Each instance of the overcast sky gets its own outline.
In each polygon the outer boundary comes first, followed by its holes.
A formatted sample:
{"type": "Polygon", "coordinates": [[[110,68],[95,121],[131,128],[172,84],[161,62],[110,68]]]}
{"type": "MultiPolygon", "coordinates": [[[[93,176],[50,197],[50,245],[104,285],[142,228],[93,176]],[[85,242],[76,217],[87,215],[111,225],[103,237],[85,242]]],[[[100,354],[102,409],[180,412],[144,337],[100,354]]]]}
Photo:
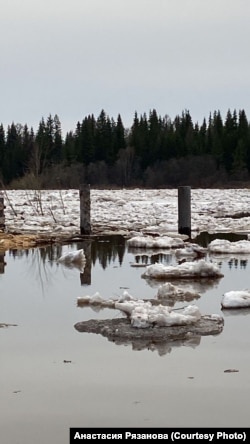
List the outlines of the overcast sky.
{"type": "Polygon", "coordinates": [[[250,0],[69,0],[1,0],[0,25],[0,55],[1,59],[0,82],[0,122],[6,127],[13,122],[31,126],[36,130],[42,117],[47,118],[49,114],[58,115],[62,125],[63,133],[75,129],[77,121],[82,121],[85,116],[93,113],[97,119],[102,109],[115,120],[120,112],[125,127],[132,127],[135,110],[140,115],[155,108],[159,116],[169,115],[172,120],[184,110],[189,110],[194,122],[201,122],[216,110],[220,110],[223,120],[228,109],[245,110],[250,121],[250,0]]]}

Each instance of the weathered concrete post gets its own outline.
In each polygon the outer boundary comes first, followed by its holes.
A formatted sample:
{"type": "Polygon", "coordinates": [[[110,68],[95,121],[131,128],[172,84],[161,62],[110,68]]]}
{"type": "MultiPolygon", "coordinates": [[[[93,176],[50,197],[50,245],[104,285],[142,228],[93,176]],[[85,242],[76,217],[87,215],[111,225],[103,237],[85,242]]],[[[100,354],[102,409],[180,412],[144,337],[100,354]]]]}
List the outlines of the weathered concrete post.
{"type": "Polygon", "coordinates": [[[4,193],[0,192],[0,230],[5,230],[5,224],[4,207],[5,209],[4,203],[4,199],[3,194],[4,193]]]}
{"type": "Polygon", "coordinates": [[[182,186],[178,187],[178,231],[180,234],[184,234],[189,236],[190,238],[191,236],[191,187],[189,186],[182,186]]]}
{"type": "Polygon", "coordinates": [[[80,185],[80,234],[83,235],[90,235],[91,233],[90,209],[91,204],[90,197],[90,185],[87,185],[83,184],[85,185],[80,185]]]}

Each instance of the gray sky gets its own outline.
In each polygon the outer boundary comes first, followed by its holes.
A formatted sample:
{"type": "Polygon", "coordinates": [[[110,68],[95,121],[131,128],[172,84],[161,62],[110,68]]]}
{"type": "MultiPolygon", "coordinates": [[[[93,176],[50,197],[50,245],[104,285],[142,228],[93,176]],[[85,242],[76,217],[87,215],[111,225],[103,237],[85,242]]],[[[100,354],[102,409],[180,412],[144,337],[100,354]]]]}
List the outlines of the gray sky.
{"type": "Polygon", "coordinates": [[[125,127],[132,127],[135,110],[140,115],[154,109],[162,116],[169,115],[172,120],[185,109],[189,110],[194,122],[202,123],[203,118],[208,118],[210,111],[220,110],[223,120],[228,109],[244,109],[250,120],[250,59],[249,55],[250,29],[250,0],[68,0],[1,0],[0,27],[0,52],[1,56],[0,85],[0,122],[6,127],[13,122],[32,126],[36,130],[42,117],[47,118],[49,114],[59,114],[63,132],[75,130],[76,123],[89,114],[99,115],[102,109],[115,120],[120,112],[125,127]]]}

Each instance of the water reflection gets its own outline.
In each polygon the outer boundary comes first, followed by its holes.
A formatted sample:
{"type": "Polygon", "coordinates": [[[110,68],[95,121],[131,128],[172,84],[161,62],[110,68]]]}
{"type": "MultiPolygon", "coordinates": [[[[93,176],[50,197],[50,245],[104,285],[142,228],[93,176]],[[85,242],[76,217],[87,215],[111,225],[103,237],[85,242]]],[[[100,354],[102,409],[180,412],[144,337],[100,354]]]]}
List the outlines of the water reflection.
{"type": "Polygon", "coordinates": [[[1,252],[0,250],[0,274],[3,274],[5,269],[6,262],[5,261],[5,252],[1,252]]]}
{"type": "Polygon", "coordinates": [[[119,264],[122,265],[123,260],[125,252],[125,237],[118,235],[112,236],[106,236],[98,237],[92,241],[91,247],[91,251],[92,263],[95,264],[97,259],[104,269],[118,258],[119,264]]]}
{"type": "MultiPolygon", "coordinates": [[[[119,264],[122,265],[126,248],[125,245],[125,239],[121,236],[115,236],[105,237],[103,236],[80,241],[73,244],[67,245],[67,248],[78,249],[84,249],[86,260],[85,266],[79,268],[77,264],[60,264],[61,268],[78,268],[79,272],[81,285],[91,285],[91,269],[98,261],[104,270],[113,262],[114,262],[118,259],[119,264]]],[[[58,244],[53,244],[45,246],[33,248],[25,250],[11,249],[7,253],[15,259],[23,258],[24,257],[31,258],[31,271],[40,283],[42,287],[51,280],[53,279],[54,269],[52,273],[52,269],[56,264],[58,267],[57,260],[62,254],[65,246],[58,244]]],[[[0,258],[0,273],[4,273],[4,267],[7,263],[4,261],[5,255],[1,253],[0,258]]]]}
{"type": "Polygon", "coordinates": [[[201,335],[196,333],[192,335],[191,332],[179,334],[176,334],[176,338],[162,338],[161,340],[157,340],[152,337],[144,337],[141,335],[135,333],[133,337],[125,338],[127,337],[115,337],[109,330],[109,324],[117,323],[119,326],[120,319],[110,321],[110,320],[101,321],[95,320],[91,320],[75,324],[75,329],[79,332],[90,332],[100,334],[108,339],[108,341],[118,345],[127,346],[131,346],[133,351],[140,351],[144,350],[155,351],[161,356],[171,353],[173,349],[184,346],[194,348],[200,345],[201,339],[201,335]]]}
{"type": "MultiPolygon", "coordinates": [[[[120,267],[123,262],[126,249],[126,241],[124,237],[119,235],[111,236],[99,236],[86,240],[82,240],[70,245],[72,248],[77,249],[83,248],[86,256],[86,265],[84,271],[81,275],[81,281],[82,285],[90,285],[91,281],[91,266],[99,262],[104,270],[113,262],[118,259],[120,267]]],[[[133,248],[135,247],[128,247],[127,251],[134,255],[134,263],[131,263],[131,266],[145,266],[157,263],[169,264],[178,263],[173,250],[169,249],[162,250],[133,248]]],[[[39,254],[39,263],[53,263],[60,257],[65,246],[61,244],[52,244],[47,246],[33,248],[28,250],[10,249],[8,254],[15,259],[26,256],[39,254]]],[[[202,233],[194,240],[200,245],[206,247],[214,238],[221,238],[233,241],[247,238],[246,236],[226,233],[214,234],[202,233]]],[[[245,253],[240,255],[230,255],[228,262],[229,268],[233,267],[246,268],[249,256],[245,253]]],[[[207,254],[207,259],[217,260],[219,265],[229,257],[225,254],[213,254],[207,254]]],[[[4,252],[0,253],[0,273],[4,273],[4,268],[6,264],[4,252]]]]}
{"type": "Polygon", "coordinates": [[[134,254],[135,258],[135,263],[131,265],[134,266],[140,266],[145,266],[157,263],[171,264],[173,261],[173,252],[157,252],[156,254],[155,250],[150,251],[148,250],[144,253],[138,252],[138,249],[128,248],[128,251],[133,254],[134,254]]]}
{"type": "Polygon", "coordinates": [[[247,265],[248,261],[247,259],[241,259],[233,258],[228,261],[229,268],[233,268],[231,267],[245,269],[247,265]]]}
{"type": "Polygon", "coordinates": [[[243,308],[232,308],[228,309],[222,308],[223,316],[227,317],[234,316],[246,316],[250,315],[250,308],[246,307],[241,307],[243,308]]]}
{"type": "Polygon", "coordinates": [[[138,339],[132,340],[120,340],[118,339],[114,340],[108,339],[117,345],[131,346],[133,351],[139,351],[146,350],[154,352],[154,351],[158,352],[159,356],[163,356],[172,353],[173,349],[185,346],[186,347],[190,347],[193,349],[200,345],[201,340],[201,336],[197,336],[195,337],[183,340],[167,341],[158,343],[153,341],[147,340],[138,339]]]}
{"type": "Polygon", "coordinates": [[[91,255],[92,245],[91,241],[84,241],[82,245],[82,247],[84,250],[85,258],[86,256],[86,261],[83,272],[80,273],[80,281],[81,285],[91,285],[91,268],[92,262],[91,255]]]}
{"type": "Polygon", "coordinates": [[[193,325],[173,325],[165,327],[161,326],[160,328],[154,327],[145,329],[141,328],[131,327],[130,320],[127,318],[109,319],[101,320],[92,319],[87,321],[76,323],[74,327],[79,333],[92,333],[101,335],[117,345],[131,345],[133,350],[139,351],[142,350],[148,350],[153,351],[157,350],[160,355],[164,355],[171,352],[173,347],[177,347],[186,346],[194,348],[201,344],[201,336],[214,335],[218,335],[222,332],[224,323],[223,318],[214,318],[206,316],[193,325]]]}
{"type": "MultiPolygon", "coordinates": [[[[79,249],[83,248],[86,255],[93,265],[98,261],[102,266],[104,270],[108,265],[118,257],[120,265],[122,265],[125,252],[125,239],[121,236],[101,236],[103,237],[98,237],[87,240],[82,240],[70,245],[75,249],[79,249]]],[[[15,258],[20,257],[27,256],[33,252],[38,251],[43,262],[48,261],[52,262],[57,260],[62,254],[64,246],[60,244],[54,244],[42,247],[37,247],[34,249],[24,250],[10,249],[9,254],[15,258]]]]}
{"type": "Polygon", "coordinates": [[[15,252],[14,250],[10,250],[10,254],[15,258],[25,257],[29,258],[28,265],[28,270],[31,276],[35,276],[34,277],[37,283],[38,282],[44,294],[45,286],[51,285],[55,279],[55,275],[54,270],[55,260],[56,260],[54,255],[57,248],[53,249],[45,247],[46,248],[36,248],[29,250],[15,252]],[[24,253],[23,255],[20,253],[24,253]]]}
{"type": "Polygon", "coordinates": [[[241,240],[247,240],[248,236],[244,234],[230,233],[213,233],[213,234],[206,232],[201,232],[197,237],[193,239],[193,242],[197,243],[201,246],[205,248],[209,245],[208,244],[214,240],[218,239],[222,239],[227,240],[231,242],[235,242],[241,240]]]}
{"type": "MultiPolygon", "coordinates": [[[[209,290],[215,289],[219,284],[219,282],[221,278],[217,279],[206,278],[198,279],[193,279],[189,278],[191,279],[168,279],[168,281],[172,281],[170,282],[175,284],[173,285],[179,286],[186,290],[194,291],[198,293],[204,293],[209,290]]],[[[147,278],[143,277],[143,278],[151,288],[158,288],[160,283],[162,283],[159,279],[147,278]]]]}
{"type": "MultiPolygon", "coordinates": [[[[6,407],[3,411],[1,434],[3,442],[36,442],[37,426],[43,417],[44,430],[49,428],[49,433],[39,433],[42,442],[64,442],[68,435],[65,419],[72,424],[84,422],[94,427],[100,422],[100,411],[105,413],[102,425],[108,428],[115,420],[121,426],[148,425],[158,427],[166,423],[166,414],[169,425],[182,426],[194,425],[198,423],[209,427],[222,421],[224,426],[237,423],[240,427],[249,423],[249,343],[250,325],[248,317],[250,310],[222,310],[225,321],[223,333],[217,336],[204,337],[199,335],[184,340],[180,338],[159,343],[151,340],[127,340],[113,339],[111,343],[107,338],[96,334],[79,334],[74,327],[76,323],[93,318],[115,318],[116,312],[106,310],[96,314],[88,309],[83,310],[76,306],[76,298],[85,293],[93,293],[99,290],[108,296],[117,294],[121,285],[128,285],[132,294],[151,298],[155,293],[141,277],[141,270],[129,266],[134,259],[133,255],[127,253],[124,245],[124,257],[117,253],[123,250],[114,240],[113,248],[108,242],[90,241],[91,251],[95,251],[95,268],[91,257],[92,275],[91,286],[81,290],[78,271],[68,271],[55,262],[64,249],[79,249],[83,244],[34,249],[24,252],[6,252],[1,261],[7,261],[5,273],[0,275],[1,322],[19,325],[14,328],[0,328],[1,344],[1,380],[5,382],[2,392],[2,404],[6,407]],[[46,289],[46,298],[42,294],[41,289],[34,285],[34,273],[40,273],[40,278],[55,284],[46,289]],[[99,255],[99,246],[113,251],[108,260],[102,261],[103,253],[99,255]],[[240,373],[225,376],[223,369],[239,368],[240,373]],[[18,430],[16,437],[10,436],[11,429],[18,430]],[[116,257],[115,269],[112,262],[108,265],[111,257],[116,257]],[[141,400],[141,405],[133,406],[134,399],[141,400]],[[58,435],[58,430],[63,430],[64,437],[58,435]],[[114,405],[118,414],[114,420],[114,405]],[[189,380],[190,375],[194,378],[194,382],[189,380]],[[73,365],[64,363],[71,361],[73,365]]],[[[220,281],[218,289],[210,291],[196,301],[202,313],[220,313],[221,295],[226,291],[249,284],[248,268],[240,268],[240,261],[229,269],[228,256],[222,266],[225,271],[225,278],[220,281]]],[[[204,286],[204,282],[195,282],[204,286]]]]}
{"type": "MultiPolygon", "coordinates": [[[[64,265],[57,263],[57,259],[68,249],[77,250],[83,248],[86,258],[86,263],[83,271],[75,269],[80,281],[80,286],[88,286],[95,291],[105,288],[106,283],[99,281],[100,269],[105,270],[105,278],[111,282],[116,274],[117,286],[112,289],[112,294],[117,295],[117,288],[129,288],[127,287],[119,287],[123,270],[126,269],[125,282],[130,283],[133,275],[137,279],[146,282],[146,287],[138,282],[138,286],[133,287],[134,294],[138,294],[146,300],[156,303],[173,307],[175,304],[196,303],[203,309],[203,301],[200,295],[215,290],[220,284],[221,279],[175,279],[174,282],[170,280],[175,285],[182,288],[186,292],[190,291],[192,297],[188,298],[182,294],[166,297],[162,300],[157,300],[157,295],[152,295],[152,288],[158,288],[163,282],[158,280],[141,278],[139,270],[131,269],[131,254],[134,261],[134,266],[144,266],[158,262],[167,264],[176,263],[176,258],[173,250],[142,250],[128,248],[125,239],[121,236],[100,236],[75,242],[67,245],[55,244],[27,250],[19,250],[13,249],[0,255],[0,264],[4,264],[8,254],[15,262],[21,258],[27,259],[29,277],[35,278],[44,293],[45,286],[60,282],[65,282],[64,278],[68,280],[67,284],[70,294],[74,295],[74,306],[78,295],[75,290],[79,284],[74,275],[71,283],[71,274],[66,273],[64,265]],[[121,269],[114,272],[109,270],[114,262],[116,268],[121,269]],[[98,276],[97,289],[95,280],[91,275],[91,271],[93,276],[98,276]],[[96,275],[95,265],[98,270],[96,275]]],[[[134,339],[129,341],[132,346],[133,350],[147,349],[153,351],[157,350],[160,355],[170,353],[173,347],[183,346],[196,347],[200,342],[200,337],[196,336],[195,338],[178,338],[172,343],[168,341],[158,343],[154,341],[134,339]]],[[[219,268],[225,267],[227,263],[230,276],[240,275],[247,268],[249,255],[234,257],[216,255],[219,260],[219,268]],[[240,269],[240,274],[234,271],[240,269]]],[[[223,310],[223,316],[248,315],[250,310],[223,310]]],[[[97,315],[101,307],[91,307],[96,313],[96,317],[105,317],[103,312],[97,315]]],[[[214,299],[215,307],[212,312],[218,312],[217,307],[220,311],[220,304],[214,299]]],[[[113,338],[112,341],[118,344],[125,344],[121,339],[113,338]]],[[[200,312],[210,313],[207,307],[208,303],[204,297],[205,310],[200,312]]],[[[88,318],[88,313],[86,309],[83,315],[83,319],[88,318]]],[[[223,287],[218,293],[222,295],[227,288],[223,287]]],[[[207,261],[212,258],[208,254],[207,261]]],[[[4,271],[4,265],[0,269],[4,271]]]]}
{"type": "Polygon", "coordinates": [[[209,255],[209,256],[212,261],[217,261],[218,266],[221,267],[223,263],[223,262],[228,264],[229,269],[235,268],[234,269],[240,268],[238,269],[246,269],[250,255],[249,253],[244,253],[236,255],[231,256],[231,253],[225,254],[213,253],[209,255]]]}

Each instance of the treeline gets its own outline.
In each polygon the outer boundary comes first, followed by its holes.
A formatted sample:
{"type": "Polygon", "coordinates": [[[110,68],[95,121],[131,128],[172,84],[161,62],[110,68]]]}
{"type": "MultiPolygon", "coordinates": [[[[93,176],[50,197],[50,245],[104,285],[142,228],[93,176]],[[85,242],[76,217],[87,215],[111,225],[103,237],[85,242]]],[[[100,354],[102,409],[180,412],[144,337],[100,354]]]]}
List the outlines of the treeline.
{"type": "Polygon", "coordinates": [[[220,112],[216,111],[200,124],[193,122],[189,111],[184,111],[172,120],[167,115],[161,118],[155,110],[139,116],[135,113],[132,128],[125,128],[120,113],[116,120],[109,117],[103,109],[96,119],[93,114],[86,116],[82,122],[77,122],[75,131],[69,131],[63,139],[59,117],[49,115],[47,119],[42,118],[36,132],[27,126],[13,123],[6,129],[0,124],[0,179],[3,186],[15,188],[77,188],[82,183],[88,183],[93,186],[104,187],[110,186],[127,187],[139,186],[148,187],[174,187],[185,184],[204,187],[227,186],[235,182],[244,184],[250,179],[250,126],[245,111],[228,110],[224,122],[220,112]]]}

